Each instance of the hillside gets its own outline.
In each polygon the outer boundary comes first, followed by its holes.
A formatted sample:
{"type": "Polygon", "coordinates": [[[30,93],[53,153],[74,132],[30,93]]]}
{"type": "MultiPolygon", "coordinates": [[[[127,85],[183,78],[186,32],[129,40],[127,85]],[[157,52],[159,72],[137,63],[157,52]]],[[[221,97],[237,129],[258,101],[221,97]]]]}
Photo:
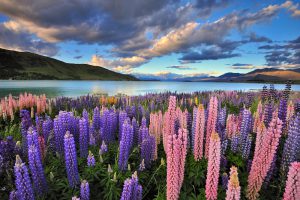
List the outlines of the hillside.
{"type": "Polygon", "coordinates": [[[107,69],[86,64],[73,64],[67,63],[51,58],[32,53],[26,52],[20,52],[2,49],[0,47],[0,79],[6,79],[29,80],[33,79],[40,80],[118,80],[122,81],[127,80],[127,81],[138,80],[138,79],[132,76],[118,73],[111,71],[107,69]]]}

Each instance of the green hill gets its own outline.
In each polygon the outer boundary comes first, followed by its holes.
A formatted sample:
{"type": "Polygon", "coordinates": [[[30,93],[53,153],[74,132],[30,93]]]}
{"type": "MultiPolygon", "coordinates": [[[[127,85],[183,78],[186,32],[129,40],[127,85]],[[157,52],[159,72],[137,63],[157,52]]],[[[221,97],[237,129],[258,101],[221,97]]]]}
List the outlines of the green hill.
{"type": "Polygon", "coordinates": [[[132,76],[114,72],[107,69],[86,64],[73,64],[67,63],[51,58],[32,53],[26,52],[20,52],[2,49],[0,47],[0,79],[34,80],[32,79],[39,80],[108,80],[133,81],[138,79],[132,76]]]}

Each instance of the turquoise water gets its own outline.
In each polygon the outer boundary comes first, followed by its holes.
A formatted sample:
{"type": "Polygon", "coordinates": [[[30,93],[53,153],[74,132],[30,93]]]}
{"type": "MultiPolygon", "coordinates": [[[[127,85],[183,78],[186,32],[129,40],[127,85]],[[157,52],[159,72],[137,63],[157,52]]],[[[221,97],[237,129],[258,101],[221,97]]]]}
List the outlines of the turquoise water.
{"type": "MultiPolygon", "coordinates": [[[[42,94],[44,93],[49,97],[65,96],[72,97],[89,94],[103,94],[114,95],[118,94],[135,95],[142,95],[148,93],[155,93],[169,91],[186,92],[188,93],[196,91],[221,90],[241,90],[245,91],[261,89],[266,84],[256,83],[233,83],[211,82],[170,82],[148,81],[67,81],[47,80],[43,81],[35,80],[22,81],[8,80],[0,80],[0,97],[7,96],[8,94],[17,95],[21,92],[25,92],[25,91],[37,94],[42,94]]],[[[284,89],[284,84],[275,84],[275,89],[284,89]]],[[[300,85],[293,85],[291,90],[300,91],[300,85]]]]}

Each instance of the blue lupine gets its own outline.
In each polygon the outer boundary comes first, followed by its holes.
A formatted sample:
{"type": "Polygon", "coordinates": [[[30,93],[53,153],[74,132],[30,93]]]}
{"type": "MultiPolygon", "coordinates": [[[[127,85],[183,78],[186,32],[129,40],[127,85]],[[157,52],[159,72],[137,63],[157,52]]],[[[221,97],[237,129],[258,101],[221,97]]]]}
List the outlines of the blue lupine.
{"type": "Polygon", "coordinates": [[[283,130],[287,129],[286,128],[286,120],[287,110],[289,95],[291,89],[291,85],[290,82],[287,82],[282,98],[280,100],[278,113],[278,117],[281,121],[282,119],[283,125],[283,130]]]}
{"type": "Polygon", "coordinates": [[[67,174],[68,179],[70,187],[74,187],[79,184],[79,176],[78,169],[76,152],[75,143],[73,136],[69,131],[67,131],[64,137],[64,146],[65,158],[65,162],[67,174]]]}
{"type": "Polygon", "coordinates": [[[40,155],[39,156],[37,148],[38,149],[35,145],[31,145],[30,147],[29,145],[28,154],[29,166],[32,176],[34,189],[36,193],[38,196],[42,196],[47,190],[47,184],[44,172],[40,155]]]}
{"type": "Polygon", "coordinates": [[[21,159],[17,154],[16,158],[15,167],[14,165],[15,180],[15,184],[17,191],[18,200],[35,200],[34,195],[30,179],[28,171],[28,169],[24,163],[23,163],[21,159]]]}
{"type": "Polygon", "coordinates": [[[89,114],[86,109],[83,109],[82,116],[89,124],[89,114]]]}
{"type": "Polygon", "coordinates": [[[141,127],[147,127],[147,119],[144,117],[143,116],[141,123],[141,127]]]}
{"type": "Polygon", "coordinates": [[[110,143],[110,142],[114,141],[115,137],[114,124],[113,119],[114,121],[114,112],[107,109],[103,111],[101,118],[101,139],[105,141],[106,143],[110,143]]]}
{"type": "Polygon", "coordinates": [[[264,123],[267,128],[269,127],[269,123],[271,122],[272,118],[273,109],[272,108],[272,101],[270,101],[265,104],[264,113],[265,113],[264,116],[264,123]]]}
{"type": "Polygon", "coordinates": [[[252,118],[250,110],[244,109],[242,115],[242,121],[240,129],[240,141],[239,139],[240,145],[240,149],[243,155],[245,155],[242,157],[246,158],[248,154],[249,149],[251,146],[251,142],[249,141],[253,140],[251,139],[249,134],[252,128],[252,118]],[[250,142],[250,146],[249,147],[249,142],[250,142]]]}
{"type": "Polygon", "coordinates": [[[84,179],[81,183],[80,192],[80,200],[89,200],[90,194],[89,183],[85,180],[84,179]]]}
{"type": "Polygon", "coordinates": [[[85,118],[81,118],[83,119],[79,120],[79,133],[80,135],[79,140],[80,156],[82,158],[86,158],[88,154],[89,135],[89,128],[88,123],[85,118]]]}
{"type": "Polygon", "coordinates": [[[120,170],[126,170],[129,156],[133,141],[133,131],[132,127],[128,122],[127,120],[126,120],[123,125],[122,132],[122,137],[120,141],[120,148],[118,164],[120,170]]]}
{"type": "Polygon", "coordinates": [[[94,156],[90,150],[89,153],[87,157],[87,165],[90,167],[94,167],[95,165],[95,160],[94,156]]]}
{"type": "Polygon", "coordinates": [[[250,154],[252,142],[252,138],[250,134],[246,137],[246,141],[243,149],[242,150],[242,156],[244,159],[248,159],[248,158],[250,154]]]}
{"type": "Polygon", "coordinates": [[[42,133],[43,119],[43,117],[38,115],[37,113],[35,116],[35,122],[37,133],[40,134],[42,133]]]}
{"type": "Polygon", "coordinates": [[[141,145],[142,141],[149,135],[149,131],[147,127],[145,126],[141,126],[139,130],[138,139],[138,145],[141,145]]]}
{"type": "Polygon", "coordinates": [[[26,149],[28,149],[27,140],[27,132],[28,128],[32,125],[31,117],[30,116],[30,112],[27,110],[22,110],[20,111],[21,123],[21,129],[22,141],[23,153],[27,154],[28,150],[26,149]]]}
{"type": "Polygon", "coordinates": [[[283,152],[281,167],[281,168],[285,174],[286,172],[287,174],[288,168],[292,162],[297,161],[297,155],[299,158],[300,152],[300,113],[297,113],[293,119],[291,120],[289,125],[288,136],[285,142],[283,152]]]}
{"type": "Polygon", "coordinates": [[[138,182],[137,172],[136,174],[135,172],[129,180],[129,178],[125,180],[122,193],[120,200],[141,200],[142,198],[142,187],[138,182]]]}

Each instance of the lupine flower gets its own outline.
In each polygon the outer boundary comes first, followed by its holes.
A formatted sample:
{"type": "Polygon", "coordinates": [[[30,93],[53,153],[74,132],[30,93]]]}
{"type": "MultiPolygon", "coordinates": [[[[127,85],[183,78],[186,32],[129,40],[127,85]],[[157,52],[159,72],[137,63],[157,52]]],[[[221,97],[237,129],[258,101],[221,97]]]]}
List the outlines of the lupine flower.
{"type": "Polygon", "coordinates": [[[240,136],[236,135],[232,137],[231,142],[231,148],[232,152],[235,152],[233,153],[237,152],[238,148],[239,141],[239,137],[240,136]]]}
{"type": "Polygon", "coordinates": [[[84,180],[81,182],[80,193],[80,200],[89,200],[90,193],[89,184],[86,180],[84,180]]]}
{"type": "Polygon", "coordinates": [[[228,173],[224,172],[221,177],[221,179],[222,183],[221,181],[223,189],[226,190],[227,188],[228,183],[229,179],[227,174],[228,173]]]}
{"type": "Polygon", "coordinates": [[[145,169],[145,163],[143,158],[142,161],[139,166],[139,171],[144,171],[145,169]]]}
{"type": "Polygon", "coordinates": [[[138,183],[138,179],[136,171],[129,180],[129,178],[125,180],[122,193],[120,200],[141,200],[142,198],[142,186],[138,183]]]}
{"type": "Polygon", "coordinates": [[[285,192],[284,193],[283,200],[295,200],[299,198],[300,190],[300,162],[294,162],[292,163],[291,164],[289,168],[288,177],[288,178],[286,182],[285,192]]]}
{"type": "Polygon", "coordinates": [[[33,145],[36,147],[37,147],[37,152],[40,158],[42,158],[42,155],[39,147],[40,147],[38,136],[38,134],[34,127],[30,127],[28,130],[27,138],[27,142],[28,148],[33,145]]]}
{"type": "Polygon", "coordinates": [[[70,187],[74,187],[79,184],[80,181],[79,180],[78,168],[77,161],[76,151],[74,139],[72,135],[69,131],[67,131],[64,137],[64,143],[65,161],[68,179],[70,187]]]}
{"type": "Polygon", "coordinates": [[[177,134],[169,135],[168,145],[166,158],[167,156],[167,199],[170,200],[175,200],[179,198],[180,190],[183,182],[184,176],[184,171],[185,161],[187,150],[187,130],[185,129],[179,129],[177,134]]]}
{"type": "Polygon", "coordinates": [[[120,111],[119,114],[119,141],[122,137],[122,136],[123,130],[122,132],[123,125],[125,121],[127,118],[127,113],[123,111],[120,111]]]}
{"type": "Polygon", "coordinates": [[[90,150],[87,158],[87,164],[90,168],[91,167],[95,166],[95,160],[94,156],[90,150]]]}
{"type": "Polygon", "coordinates": [[[42,130],[43,136],[46,142],[48,141],[48,138],[52,129],[53,129],[53,122],[49,116],[43,123],[42,126],[42,130]]]}
{"type": "Polygon", "coordinates": [[[153,160],[154,156],[155,146],[156,146],[155,142],[155,138],[154,137],[149,135],[149,133],[146,135],[145,135],[141,143],[141,159],[144,160],[145,166],[147,168],[149,168],[152,160],[153,160]]]}
{"type": "Polygon", "coordinates": [[[168,145],[169,135],[174,136],[172,135],[176,133],[175,127],[176,115],[176,97],[174,96],[170,96],[169,99],[169,104],[168,109],[164,115],[163,120],[164,121],[163,128],[163,143],[165,152],[167,151],[168,145]]]}
{"type": "Polygon", "coordinates": [[[9,196],[9,200],[18,200],[17,192],[14,190],[12,191],[11,191],[9,196]]]}
{"type": "Polygon", "coordinates": [[[288,137],[286,140],[284,147],[281,166],[282,171],[286,174],[288,168],[291,162],[297,161],[296,160],[298,154],[299,156],[300,150],[300,113],[298,113],[291,121],[289,127],[288,133],[288,137]]]}
{"type": "Polygon", "coordinates": [[[123,124],[122,133],[122,137],[120,141],[120,146],[119,159],[118,163],[119,169],[124,170],[126,169],[129,156],[133,141],[133,130],[131,125],[126,121],[123,124]]]}
{"type": "Polygon", "coordinates": [[[211,97],[210,100],[208,111],[209,111],[207,121],[206,137],[205,152],[205,158],[208,158],[210,145],[210,138],[211,134],[215,132],[216,124],[217,121],[218,101],[217,97],[211,97]]]}
{"type": "Polygon", "coordinates": [[[260,148],[256,148],[260,150],[259,152],[254,152],[254,157],[252,163],[251,169],[248,178],[248,180],[247,197],[252,200],[253,199],[257,199],[259,195],[258,193],[260,190],[262,186],[263,182],[267,175],[268,171],[270,168],[278,146],[280,137],[281,137],[282,127],[282,123],[280,119],[279,119],[274,116],[274,117],[270,123],[267,132],[262,139],[262,144],[260,148]]]}
{"type": "Polygon", "coordinates": [[[99,150],[100,153],[99,154],[101,155],[107,152],[108,150],[107,146],[103,140],[100,148],[100,152],[99,150]]]}
{"type": "Polygon", "coordinates": [[[34,188],[35,191],[38,196],[42,196],[47,190],[47,185],[45,176],[43,168],[41,159],[36,146],[32,145],[30,147],[29,145],[28,154],[29,166],[32,176],[34,188]]]}
{"type": "Polygon", "coordinates": [[[194,143],[194,159],[198,161],[203,157],[204,140],[204,136],[205,122],[204,108],[202,104],[200,104],[196,113],[196,118],[194,128],[194,135],[195,139],[193,139],[194,143]]]}
{"type": "Polygon", "coordinates": [[[17,154],[16,158],[15,167],[14,165],[15,180],[15,184],[17,191],[17,195],[19,200],[35,200],[32,187],[31,182],[29,176],[28,170],[26,166],[22,161],[20,157],[17,154]]]}
{"type": "Polygon", "coordinates": [[[89,135],[89,145],[94,146],[96,145],[96,140],[93,134],[91,132],[89,135]]]}
{"type": "Polygon", "coordinates": [[[211,137],[210,138],[210,145],[208,159],[208,163],[207,174],[205,190],[206,198],[208,200],[216,200],[217,198],[217,193],[219,177],[220,166],[220,162],[221,148],[220,139],[217,133],[212,133],[211,137]]]}
{"type": "Polygon", "coordinates": [[[21,127],[22,143],[23,151],[26,155],[28,151],[27,152],[28,147],[27,142],[27,132],[28,128],[32,125],[31,117],[30,116],[30,112],[26,110],[22,110],[20,111],[21,123],[21,127]]]}
{"type": "Polygon", "coordinates": [[[89,125],[85,118],[81,118],[83,119],[79,120],[79,135],[80,133],[79,140],[80,156],[82,158],[83,158],[87,157],[88,151],[89,134],[89,125]]]}
{"type": "Polygon", "coordinates": [[[98,107],[96,107],[93,112],[93,117],[92,126],[94,127],[95,131],[99,131],[100,129],[100,112],[98,107]]]}
{"type": "Polygon", "coordinates": [[[230,170],[230,179],[228,183],[228,188],[226,194],[226,200],[239,200],[241,195],[240,196],[241,189],[239,183],[237,168],[233,166],[230,170]]]}

